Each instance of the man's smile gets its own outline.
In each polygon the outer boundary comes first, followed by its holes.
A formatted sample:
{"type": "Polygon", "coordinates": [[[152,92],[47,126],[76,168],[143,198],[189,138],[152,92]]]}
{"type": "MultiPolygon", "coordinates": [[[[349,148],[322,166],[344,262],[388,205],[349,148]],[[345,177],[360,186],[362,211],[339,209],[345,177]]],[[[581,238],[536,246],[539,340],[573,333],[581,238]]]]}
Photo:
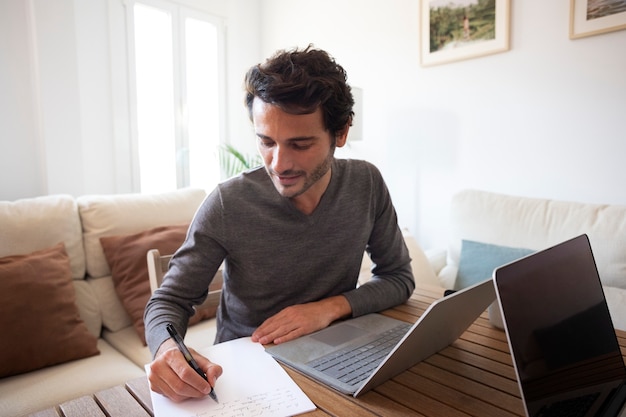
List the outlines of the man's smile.
{"type": "Polygon", "coordinates": [[[291,173],[279,174],[275,172],[273,172],[273,176],[278,180],[279,184],[286,187],[288,186],[292,186],[294,185],[299,181],[303,174],[301,173],[291,173]]]}

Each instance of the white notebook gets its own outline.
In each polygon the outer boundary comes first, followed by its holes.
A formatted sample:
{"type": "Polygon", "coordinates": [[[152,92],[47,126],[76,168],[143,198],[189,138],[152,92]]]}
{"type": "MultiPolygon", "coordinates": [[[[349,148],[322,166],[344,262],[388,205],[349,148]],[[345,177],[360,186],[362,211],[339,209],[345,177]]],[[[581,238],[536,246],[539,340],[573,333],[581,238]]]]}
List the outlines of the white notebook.
{"type": "MultiPolygon", "coordinates": [[[[261,344],[252,342],[250,338],[241,338],[197,350],[212,361],[222,366],[223,374],[218,378],[214,390],[219,400],[218,404],[208,396],[202,399],[192,399],[176,403],[164,396],[151,391],[151,395],[155,417],[239,416],[285,417],[315,410],[315,406],[311,401],[278,363],[266,352],[261,344]]],[[[147,365],[146,372],[150,372],[147,365]]]]}

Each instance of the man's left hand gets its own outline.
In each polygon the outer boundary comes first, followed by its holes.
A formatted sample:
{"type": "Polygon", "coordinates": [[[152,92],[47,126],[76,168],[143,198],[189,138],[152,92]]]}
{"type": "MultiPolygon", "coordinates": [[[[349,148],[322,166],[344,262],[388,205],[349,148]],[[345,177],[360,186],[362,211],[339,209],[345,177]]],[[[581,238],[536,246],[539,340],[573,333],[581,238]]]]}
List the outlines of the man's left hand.
{"type": "Polygon", "coordinates": [[[272,343],[277,344],[286,342],[321,329],[326,327],[336,320],[351,315],[351,309],[350,305],[344,296],[334,296],[320,301],[290,306],[264,321],[256,330],[252,335],[252,341],[264,344],[272,343]]]}

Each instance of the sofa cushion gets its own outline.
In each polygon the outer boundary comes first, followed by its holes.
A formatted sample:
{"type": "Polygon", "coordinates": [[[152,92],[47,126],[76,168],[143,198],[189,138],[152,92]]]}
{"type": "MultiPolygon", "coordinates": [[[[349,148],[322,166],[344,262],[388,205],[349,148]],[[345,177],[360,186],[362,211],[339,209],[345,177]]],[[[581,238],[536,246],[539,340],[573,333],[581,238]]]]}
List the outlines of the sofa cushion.
{"type": "Polygon", "coordinates": [[[85,323],[90,333],[96,337],[100,337],[103,323],[101,312],[100,299],[93,289],[86,280],[73,280],[72,283],[74,287],[76,298],[76,305],[81,318],[85,323]]]}
{"type": "Polygon", "coordinates": [[[626,290],[608,286],[603,287],[605,296],[611,315],[614,327],[621,330],[626,331],[626,290]]]}
{"type": "Polygon", "coordinates": [[[455,265],[459,265],[461,245],[463,239],[513,247],[520,247],[539,250],[547,248],[584,233],[589,237],[603,285],[626,289],[626,206],[614,205],[591,204],[512,196],[476,190],[464,190],[455,195],[451,204],[451,237],[449,249],[450,262],[455,265]]]}
{"type": "Polygon", "coordinates": [[[95,278],[89,277],[85,280],[97,296],[101,311],[102,325],[107,329],[114,332],[132,325],[132,319],[126,311],[116,292],[112,277],[109,276],[95,278]]]}
{"type": "Polygon", "coordinates": [[[182,224],[189,224],[205,196],[204,189],[182,189],[176,191],[158,194],[130,194],[83,196],[77,198],[78,208],[82,224],[87,274],[93,277],[100,277],[112,274],[102,249],[100,241],[100,237],[125,235],[141,232],[155,227],[182,224]]]}
{"type": "Polygon", "coordinates": [[[75,292],[72,280],[69,258],[62,242],[54,247],[34,252],[27,255],[16,255],[0,259],[0,292],[2,299],[0,305],[0,328],[4,334],[15,337],[0,337],[0,377],[14,375],[73,360],[98,354],[97,340],[89,331],[80,317],[75,301],[75,292]]]}
{"type": "MultiPolygon", "coordinates": [[[[414,278],[417,284],[425,284],[439,287],[441,284],[438,279],[432,264],[414,237],[406,230],[402,230],[403,237],[407,246],[411,260],[411,265],[414,278]]],[[[371,279],[371,275],[372,262],[366,252],[363,257],[358,281],[359,285],[362,285],[371,279]]]]}
{"type": "Polygon", "coordinates": [[[488,244],[469,240],[462,240],[462,245],[457,278],[455,282],[454,289],[459,290],[490,278],[492,277],[493,270],[498,267],[533,253],[533,250],[522,248],[516,248],[505,246],[488,244]]]}
{"type": "Polygon", "coordinates": [[[441,285],[436,275],[433,267],[423,250],[414,237],[403,229],[403,234],[411,259],[411,266],[416,283],[426,284],[428,285],[439,286],[441,285]]]}
{"type": "MultiPolygon", "coordinates": [[[[116,332],[103,331],[103,339],[126,357],[142,368],[146,364],[152,361],[152,356],[148,347],[141,344],[133,328],[129,327],[116,332]]],[[[215,319],[200,322],[188,328],[184,337],[185,343],[197,350],[214,345],[217,327],[215,319]]]]}
{"type": "Polygon", "coordinates": [[[73,279],[83,279],[85,275],[85,259],[83,247],[81,225],[76,202],[70,195],[57,195],[17,200],[12,202],[0,201],[0,257],[14,255],[27,254],[38,250],[52,247],[58,243],[63,242],[70,260],[72,275],[73,279]]]}
{"type": "MultiPolygon", "coordinates": [[[[100,241],[112,273],[112,276],[116,291],[126,310],[132,319],[133,325],[144,345],[145,345],[145,329],[143,319],[145,307],[151,295],[148,273],[146,255],[149,249],[158,249],[161,253],[168,254],[174,253],[183,243],[188,229],[188,225],[158,227],[132,235],[102,237],[100,241]]],[[[215,309],[211,310],[202,309],[197,311],[190,320],[190,324],[194,324],[201,320],[215,316],[215,309]]]]}
{"type": "MultiPolygon", "coordinates": [[[[27,373],[0,379],[0,416],[23,416],[32,414],[37,412],[86,395],[91,395],[100,390],[122,384],[134,378],[145,377],[145,372],[102,339],[98,339],[97,347],[102,354],[69,362],[27,373]]],[[[74,415],[88,415],[79,413],[74,415]]],[[[119,413],[124,416],[123,411],[119,413]]]]}

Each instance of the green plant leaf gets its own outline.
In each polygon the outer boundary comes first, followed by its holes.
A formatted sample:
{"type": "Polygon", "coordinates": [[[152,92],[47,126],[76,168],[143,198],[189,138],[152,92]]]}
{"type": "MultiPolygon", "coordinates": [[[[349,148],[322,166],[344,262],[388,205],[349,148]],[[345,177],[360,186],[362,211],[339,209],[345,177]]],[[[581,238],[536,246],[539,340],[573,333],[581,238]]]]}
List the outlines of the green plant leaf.
{"type": "Polygon", "coordinates": [[[227,178],[233,177],[233,176],[262,164],[261,157],[257,154],[244,154],[228,144],[225,144],[219,147],[218,152],[220,167],[223,175],[227,178]]]}

